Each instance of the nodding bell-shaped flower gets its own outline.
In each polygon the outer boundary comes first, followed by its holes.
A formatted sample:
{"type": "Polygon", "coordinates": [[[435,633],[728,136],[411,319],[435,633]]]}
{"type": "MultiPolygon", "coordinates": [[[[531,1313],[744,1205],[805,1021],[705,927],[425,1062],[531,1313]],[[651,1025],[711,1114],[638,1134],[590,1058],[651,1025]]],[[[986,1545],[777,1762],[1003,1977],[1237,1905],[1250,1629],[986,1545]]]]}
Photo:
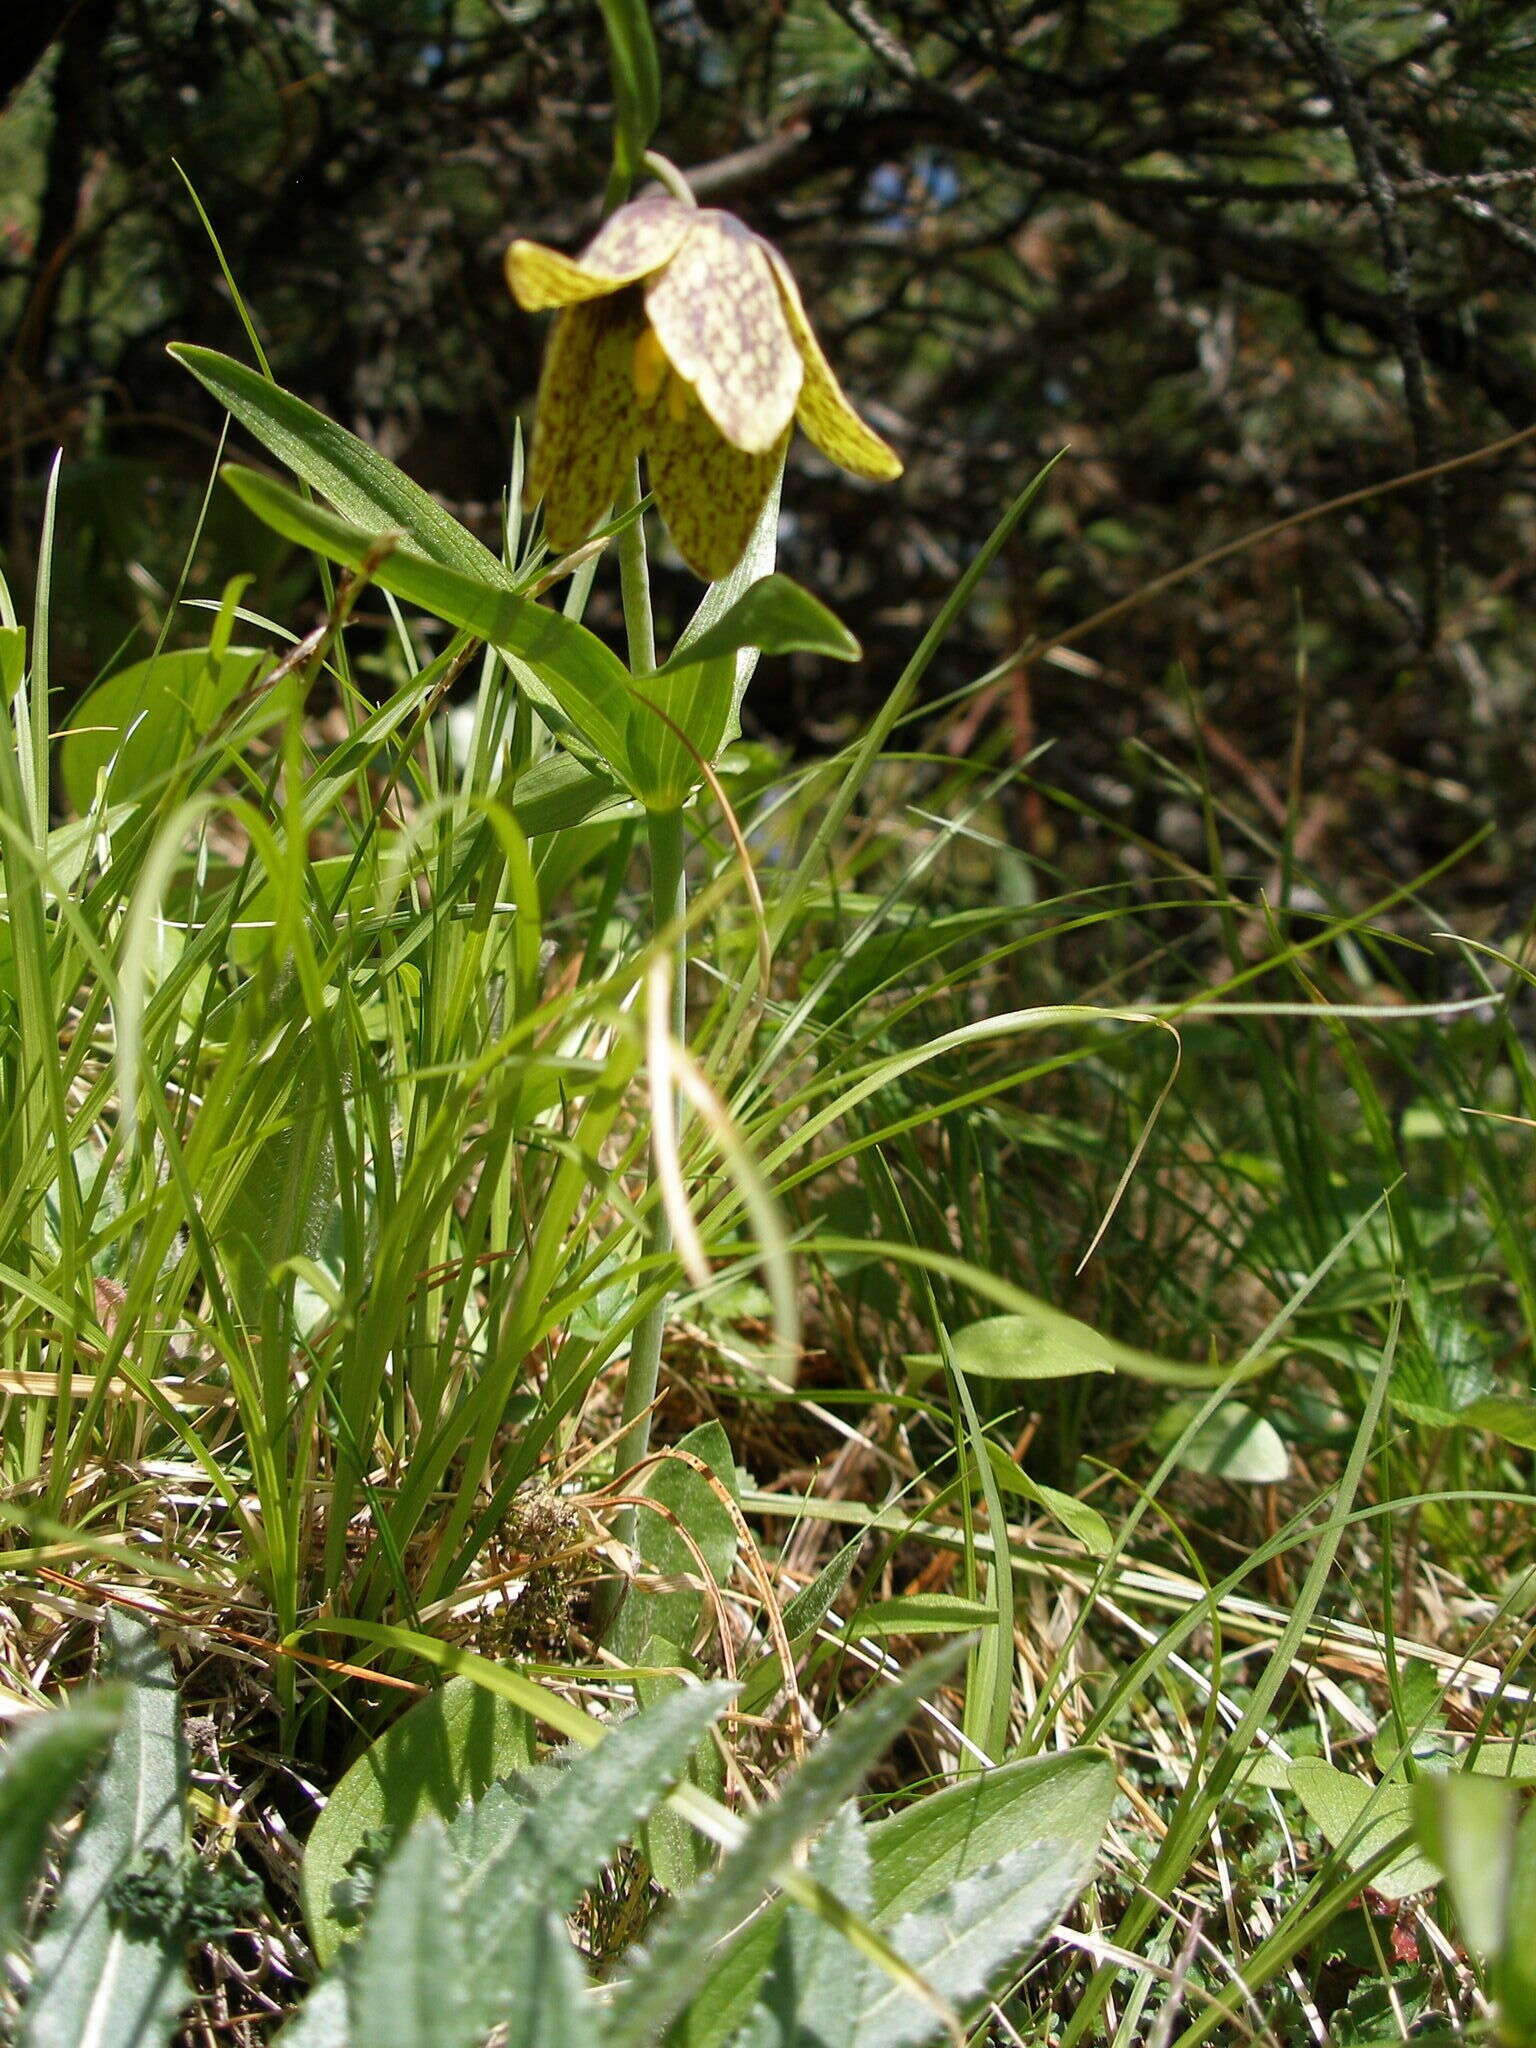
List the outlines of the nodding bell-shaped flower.
{"type": "Polygon", "coordinates": [[[526,312],[557,309],[538,389],[527,501],[544,500],[547,539],[558,554],[576,549],[607,511],[630,464],[643,450],[656,503],[684,561],[706,581],[726,575],[741,558],[777,473],[795,420],[832,461],[860,476],[889,481],[902,473],[899,458],[850,407],[812,331],[793,277],[779,254],[732,215],[661,195],[633,201],[616,212],[575,259],[528,241],[515,241],[505,257],[510,290],[526,312]]]}

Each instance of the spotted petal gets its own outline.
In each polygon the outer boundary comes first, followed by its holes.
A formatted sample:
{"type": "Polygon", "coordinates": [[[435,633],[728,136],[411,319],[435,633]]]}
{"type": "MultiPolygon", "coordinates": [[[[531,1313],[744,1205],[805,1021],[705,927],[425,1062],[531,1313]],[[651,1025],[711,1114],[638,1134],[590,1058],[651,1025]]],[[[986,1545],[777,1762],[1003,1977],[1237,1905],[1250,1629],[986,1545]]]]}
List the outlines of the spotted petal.
{"type": "Polygon", "coordinates": [[[700,210],[689,223],[680,249],[646,287],[646,308],[662,348],[678,375],[696,391],[700,403],[726,440],[745,453],[759,456],[773,449],[792,420],[802,381],[801,357],[781,303],[764,245],[732,216],[713,210],[700,210]]]}
{"type": "Polygon", "coordinates": [[[552,549],[563,554],[580,545],[614,500],[622,473],[636,455],[640,424],[634,397],[633,366],[635,342],[643,327],[643,310],[637,292],[596,304],[571,306],[559,314],[551,330],[538,390],[532,451],[525,496],[528,504],[544,499],[546,532],[552,549]]]}
{"type": "Polygon", "coordinates": [[[859,417],[845,396],[813,332],[792,274],[781,256],[764,244],[804,371],[795,417],[811,441],[835,464],[855,474],[880,481],[890,481],[902,474],[902,464],[894,450],[859,417]]]}
{"type": "Polygon", "coordinates": [[[786,424],[774,446],[760,453],[744,452],[724,439],[703,407],[686,392],[676,403],[677,386],[673,389],[674,402],[658,405],[646,421],[645,433],[650,480],[660,512],[683,559],[694,572],[707,581],[718,581],[741,560],[783,460],[790,430],[786,424]]]}
{"type": "Polygon", "coordinates": [[[577,259],[528,240],[514,240],[505,257],[507,279],[515,298],[525,311],[533,312],[574,305],[611,294],[654,273],[672,258],[694,218],[694,210],[670,197],[654,197],[633,202],[615,212],[577,259]]]}

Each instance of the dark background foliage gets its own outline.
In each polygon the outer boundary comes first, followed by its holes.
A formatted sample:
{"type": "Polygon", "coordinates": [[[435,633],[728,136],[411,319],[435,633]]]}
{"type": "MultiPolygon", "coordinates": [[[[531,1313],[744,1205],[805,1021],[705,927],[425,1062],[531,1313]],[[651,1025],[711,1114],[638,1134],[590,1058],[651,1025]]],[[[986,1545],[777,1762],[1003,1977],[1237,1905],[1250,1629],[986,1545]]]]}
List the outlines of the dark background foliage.
{"type": "MultiPolygon", "coordinates": [[[[1048,642],[1194,557],[1290,513],[1511,434],[1536,421],[1536,9],[1503,0],[1181,0],[656,0],[666,108],[658,140],[709,202],[732,206],[787,250],[844,381],[909,462],[902,484],[880,492],[832,472],[801,442],[786,495],[785,565],[843,610],[872,656],[855,685],[808,665],[764,678],[752,701],[758,720],[807,746],[835,737],[888,683],[919,628],[1009,497],[1047,456],[1068,452],[941,667],[940,686],[964,683],[1026,641],[1048,642]]],[[[355,429],[494,536],[516,419],[528,416],[542,334],[509,303],[499,259],[515,231],[573,246],[595,225],[609,147],[610,100],[601,23],[592,0],[13,0],[0,33],[0,323],[5,569],[19,589],[31,574],[47,462],[63,446],[58,674],[73,689],[162,621],[216,450],[220,421],[163,352],[174,337],[249,352],[188,184],[214,225],[281,380],[355,429]]],[[[1453,846],[1494,802],[1504,850],[1462,869],[1467,889],[1498,896],[1527,844],[1534,459],[1530,446],[1281,534],[1121,612],[1072,647],[1020,664],[937,729],[943,745],[1009,754],[1051,741],[1039,774],[1149,834],[1189,831],[1156,750],[1207,757],[1232,800],[1272,833],[1297,803],[1308,849],[1399,876],[1453,846]]],[[[215,496],[188,594],[208,596],[236,567],[262,566],[262,603],[301,612],[312,585],[215,496]]]]}

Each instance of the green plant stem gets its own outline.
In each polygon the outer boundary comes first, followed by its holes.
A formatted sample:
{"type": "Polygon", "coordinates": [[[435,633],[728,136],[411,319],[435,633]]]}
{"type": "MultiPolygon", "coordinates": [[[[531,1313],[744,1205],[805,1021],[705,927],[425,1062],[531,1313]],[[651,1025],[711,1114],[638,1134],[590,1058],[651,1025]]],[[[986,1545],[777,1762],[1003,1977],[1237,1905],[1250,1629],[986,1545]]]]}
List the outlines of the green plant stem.
{"type": "MultiPolygon", "coordinates": [[[[683,820],[680,809],[648,814],[651,879],[651,926],[653,938],[670,928],[674,929],[671,1031],[680,1040],[686,1028],[686,893],[683,820]]],[[[615,1470],[621,1474],[646,1457],[650,1442],[651,1414],[659,1379],[661,1349],[672,1290],[662,1287],[637,1323],[632,1336],[619,1435],[615,1451],[615,1470]]],[[[635,520],[619,537],[621,584],[631,673],[645,675],[655,668],[655,643],[642,520],[635,520]]],[[[653,1206],[647,1224],[645,1250],[656,1278],[672,1249],[672,1232],[663,1201],[652,1183],[653,1206]]],[[[611,1627],[623,1594],[623,1581],[611,1577],[598,1592],[598,1621],[603,1633],[611,1627]]],[[[616,1519],[614,1533],[625,1545],[634,1542],[636,1510],[626,1506],[616,1519]]],[[[628,510],[639,500],[638,467],[617,509],[628,510]]]]}
{"type": "MultiPolygon", "coordinates": [[[[662,1339],[671,1291],[662,1290],[637,1324],[632,1337],[620,1435],[615,1452],[616,1470],[623,1472],[644,1457],[649,1445],[652,1405],[656,1396],[662,1339]]],[[[649,814],[653,920],[658,933],[675,921],[680,927],[686,905],[681,811],[649,814]]],[[[658,1194],[648,1222],[645,1244],[648,1257],[659,1264],[672,1249],[672,1227],[658,1194]]],[[[674,958],[671,1030],[678,1037],[684,1029],[684,994],[685,940],[679,929],[674,958]]],[[[615,1530],[628,1541],[634,1525],[634,1509],[625,1509],[615,1530]]]]}
{"type": "MultiPolygon", "coordinates": [[[[634,519],[619,535],[617,541],[629,667],[635,678],[650,674],[656,667],[655,638],[642,519],[634,519]]],[[[618,516],[632,511],[641,501],[638,461],[632,468],[613,509],[618,516]]]]}

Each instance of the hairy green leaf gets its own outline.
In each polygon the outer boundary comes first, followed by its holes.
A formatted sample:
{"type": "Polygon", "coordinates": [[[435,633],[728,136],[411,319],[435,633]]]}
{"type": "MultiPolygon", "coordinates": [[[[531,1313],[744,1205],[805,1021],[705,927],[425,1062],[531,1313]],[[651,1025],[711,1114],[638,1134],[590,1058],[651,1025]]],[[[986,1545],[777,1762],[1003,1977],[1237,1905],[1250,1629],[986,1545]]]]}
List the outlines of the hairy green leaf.
{"type": "Polygon", "coordinates": [[[22,1723],[0,1758],[0,1953],[13,1937],[54,1816],[118,1729],[120,1717],[119,1695],[102,1689],[71,1706],[45,1711],[22,1723]]]}
{"type": "Polygon", "coordinates": [[[783,1788],[777,1800],[757,1811],[742,1842],[726,1857],[716,1873],[672,1905],[645,1949],[634,1957],[624,2000],[611,2021],[604,2048],[648,2048],[700,1989],[701,1964],[715,1944],[760,1901],[799,1842],[821,1826],[858,1785],[868,1768],[904,1725],[919,1700],[955,1666],[960,1652],[952,1648],[921,1659],[903,1678],[843,1714],[783,1788]]]}
{"type": "Polygon", "coordinates": [[[382,1872],[374,1906],[362,1937],[346,1951],[341,1966],[346,1983],[350,2039],[361,2048],[474,2048],[479,2036],[471,2016],[469,1973],[483,1964],[467,1950],[443,1825],[437,1815],[427,1812],[411,1829],[382,1872]]]}
{"type": "Polygon", "coordinates": [[[156,1932],[128,1922],[115,1906],[115,1889],[157,1852],[179,1864],[184,1839],[185,1764],[173,1672],[149,1625],[131,1613],[114,1608],[107,1617],[108,1675],[124,1688],[122,1716],[38,1947],[20,2036],[21,2048],[162,2048],[188,1996],[180,1922],[156,1932]]]}

